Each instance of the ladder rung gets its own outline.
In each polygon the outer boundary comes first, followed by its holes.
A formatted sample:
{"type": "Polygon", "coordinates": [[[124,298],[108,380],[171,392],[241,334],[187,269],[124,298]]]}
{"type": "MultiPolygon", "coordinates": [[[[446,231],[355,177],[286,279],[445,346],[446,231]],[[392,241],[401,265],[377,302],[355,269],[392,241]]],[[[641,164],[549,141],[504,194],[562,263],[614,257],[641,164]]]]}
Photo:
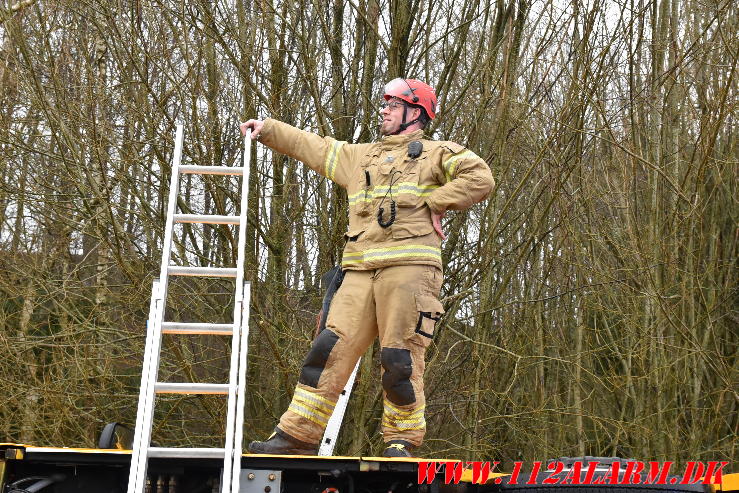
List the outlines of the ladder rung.
{"type": "Polygon", "coordinates": [[[225,448],[177,448],[155,447],[149,447],[148,457],[161,458],[210,458],[223,459],[225,452],[225,448]]]}
{"type": "Polygon", "coordinates": [[[173,383],[157,382],[155,385],[155,391],[158,393],[187,394],[228,394],[229,388],[228,384],[191,383],[173,383]]]}
{"type": "Polygon", "coordinates": [[[172,275],[189,276],[218,277],[236,277],[237,273],[237,268],[205,267],[169,266],[168,273],[172,275]]]}
{"type": "Polygon", "coordinates": [[[243,176],[244,172],[244,167],[212,166],[187,165],[178,166],[181,174],[201,174],[224,175],[234,175],[243,176]]]}
{"type": "Polygon", "coordinates": [[[172,334],[207,335],[232,335],[233,331],[233,324],[201,323],[164,322],[162,325],[162,332],[165,334],[172,334]]]}
{"type": "Polygon", "coordinates": [[[174,223],[191,223],[214,224],[240,225],[240,216],[214,215],[207,215],[185,214],[174,214],[174,223]]]}

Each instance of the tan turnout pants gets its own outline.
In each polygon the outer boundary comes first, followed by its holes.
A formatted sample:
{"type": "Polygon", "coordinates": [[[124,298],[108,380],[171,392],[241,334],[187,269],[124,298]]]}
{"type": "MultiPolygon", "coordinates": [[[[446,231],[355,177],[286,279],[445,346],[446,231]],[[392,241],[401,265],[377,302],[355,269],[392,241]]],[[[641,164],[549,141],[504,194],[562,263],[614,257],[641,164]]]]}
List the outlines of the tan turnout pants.
{"type": "Polygon", "coordinates": [[[325,329],[315,340],[304,362],[291,404],[280,420],[277,430],[308,444],[319,444],[338,397],[358,360],[377,337],[380,338],[384,403],[382,426],[384,442],[399,439],[408,441],[414,446],[421,445],[426,427],[424,416],[425,403],[423,380],[425,351],[432,338],[435,324],[443,312],[438,296],[442,281],[442,273],[438,267],[429,265],[401,265],[366,271],[347,271],[344,279],[331,304],[325,329]]]}

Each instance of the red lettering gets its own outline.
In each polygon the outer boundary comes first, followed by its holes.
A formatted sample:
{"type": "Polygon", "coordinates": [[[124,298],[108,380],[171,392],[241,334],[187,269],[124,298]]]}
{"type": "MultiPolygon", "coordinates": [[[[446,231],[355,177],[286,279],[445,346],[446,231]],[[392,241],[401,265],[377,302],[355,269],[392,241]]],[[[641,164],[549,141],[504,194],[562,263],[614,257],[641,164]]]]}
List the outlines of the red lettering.
{"type": "Polygon", "coordinates": [[[642,479],[640,474],[644,469],[644,463],[639,461],[629,461],[626,465],[626,469],[623,477],[620,482],[622,484],[641,484],[642,479]]]}
{"type": "Polygon", "coordinates": [[[558,461],[549,464],[546,470],[553,470],[547,476],[546,478],[542,480],[542,484],[557,484],[560,478],[556,477],[564,468],[564,464],[558,461]]]}
{"type": "Polygon", "coordinates": [[[457,484],[460,482],[462,475],[464,471],[464,464],[461,462],[455,462],[449,461],[445,463],[445,484],[457,484]]]}
{"type": "Polygon", "coordinates": [[[649,461],[649,469],[647,476],[646,483],[651,484],[667,484],[667,476],[669,475],[670,469],[673,463],[672,461],[668,461],[661,463],[654,461],[649,461]]]}
{"type": "Polygon", "coordinates": [[[613,462],[610,467],[609,472],[603,477],[607,479],[607,484],[613,485],[618,484],[619,480],[620,462],[613,462]]]}
{"type": "Polygon", "coordinates": [[[438,471],[438,466],[436,462],[418,462],[418,484],[432,484],[438,471]]]}
{"type": "Polygon", "coordinates": [[[533,464],[533,468],[531,472],[530,473],[529,478],[526,484],[537,484],[537,476],[541,469],[541,461],[534,461],[533,464]]]}
{"type": "Polygon", "coordinates": [[[471,466],[472,470],[473,477],[472,482],[474,484],[484,484],[489,477],[490,473],[490,462],[473,461],[475,462],[467,462],[468,467],[471,466]]]}
{"type": "Polygon", "coordinates": [[[707,470],[706,470],[703,482],[705,484],[721,484],[723,481],[723,468],[727,466],[730,463],[728,462],[709,461],[707,470]]]}
{"type": "Polygon", "coordinates": [[[688,461],[686,469],[679,484],[692,484],[696,483],[700,481],[705,471],[705,467],[702,462],[692,461],[688,461]]]}
{"type": "MultiPolygon", "coordinates": [[[[705,463],[698,461],[688,461],[684,472],[681,478],[669,476],[673,461],[662,462],[652,461],[646,463],[639,461],[628,461],[620,478],[621,466],[619,462],[613,462],[605,473],[596,477],[600,464],[596,461],[588,462],[584,479],[582,462],[575,461],[567,471],[565,476],[559,477],[566,467],[562,462],[557,461],[547,464],[546,475],[540,482],[547,485],[560,484],[578,485],[585,484],[593,485],[666,484],[722,484],[723,472],[730,462],[720,461],[709,461],[705,463]]],[[[496,461],[473,461],[465,462],[450,461],[446,462],[419,462],[417,474],[418,484],[432,484],[443,466],[445,484],[459,484],[464,473],[472,468],[472,484],[485,484],[489,482],[492,474],[501,463],[496,461]]],[[[497,485],[504,481],[512,485],[518,484],[524,462],[515,460],[511,474],[505,479],[499,477],[495,479],[497,485]]],[[[534,461],[526,484],[534,485],[538,483],[538,477],[542,470],[542,461],[534,461]]]]}
{"type": "MultiPolygon", "coordinates": [[[[605,471],[600,475],[594,478],[589,484],[600,485],[617,484],[618,478],[618,473],[621,465],[617,462],[612,462],[607,471],[605,471]]],[[[591,463],[589,467],[593,464],[591,463]]]]}
{"type": "Polygon", "coordinates": [[[599,466],[599,462],[598,461],[588,462],[588,467],[585,479],[584,478],[583,484],[593,484],[593,480],[596,470],[599,466]]]}
{"type": "Polygon", "coordinates": [[[472,465],[473,477],[472,484],[486,484],[490,477],[491,471],[496,469],[495,468],[501,463],[496,461],[491,464],[490,462],[484,462],[476,461],[471,463],[467,463],[472,465]]]}
{"type": "Polygon", "coordinates": [[[509,478],[508,479],[508,483],[506,484],[518,484],[518,479],[523,465],[523,461],[515,461],[514,466],[509,478]]]}
{"type": "Polygon", "coordinates": [[[607,479],[605,474],[598,476],[589,483],[587,484],[598,485],[603,485],[607,484],[607,479]]]}
{"type": "Polygon", "coordinates": [[[567,484],[574,485],[581,484],[582,463],[578,461],[575,461],[565,477],[563,479],[561,484],[567,484]]]}

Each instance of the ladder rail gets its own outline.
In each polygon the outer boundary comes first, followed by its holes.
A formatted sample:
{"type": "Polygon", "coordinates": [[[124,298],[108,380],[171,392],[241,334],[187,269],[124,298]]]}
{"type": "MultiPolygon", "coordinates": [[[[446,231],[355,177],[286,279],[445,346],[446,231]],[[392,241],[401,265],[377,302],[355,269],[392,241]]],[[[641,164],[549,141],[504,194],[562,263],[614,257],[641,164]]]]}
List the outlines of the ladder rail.
{"type": "MultiPolygon", "coordinates": [[[[239,349],[239,359],[237,380],[236,399],[235,433],[234,442],[236,447],[232,459],[232,474],[231,483],[232,493],[238,493],[240,489],[240,480],[241,458],[242,452],[246,383],[246,379],[249,332],[251,289],[251,283],[246,281],[243,285],[243,296],[244,302],[241,308],[242,315],[241,330],[241,345],[239,349]]],[[[248,203],[250,179],[251,157],[251,149],[252,145],[251,130],[248,130],[244,138],[244,150],[242,166],[243,170],[242,199],[240,214],[241,221],[240,230],[244,234],[239,239],[239,253],[243,255],[245,251],[246,234],[248,221],[248,203]]],[[[244,257],[239,264],[243,266],[246,262],[244,257]]]]}
{"type": "Polygon", "coordinates": [[[244,285],[244,300],[243,309],[244,313],[242,325],[242,343],[239,354],[238,378],[237,389],[235,429],[235,433],[234,442],[237,448],[234,452],[233,457],[232,476],[231,483],[232,493],[238,493],[240,486],[241,453],[243,441],[244,411],[245,407],[246,377],[248,360],[247,356],[249,329],[249,312],[251,293],[251,283],[247,281],[244,285]]]}
{"type": "MultiPolygon", "coordinates": [[[[232,339],[231,364],[229,378],[229,392],[228,396],[225,453],[221,493],[231,493],[234,481],[239,482],[235,464],[237,456],[240,463],[242,444],[235,442],[236,428],[236,410],[240,355],[246,349],[241,346],[246,344],[242,339],[242,316],[244,309],[249,310],[249,305],[244,306],[244,272],[246,232],[248,201],[248,173],[251,151],[251,134],[249,130],[244,138],[244,177],[242,184],[236,274],[236,300],[234,306],[234,325],[232,339]]],[[[233,491],[238,492],[238,485],[233,491]]]]}
{"type": "Polygon", "coordinates": [[[134,472],[135,476],[133,486],[129,480],[129,493],[143,492],[148,464],[148,450],[150,443],[153,417],[154,393],[154,386],[159,368],[161,337],[161,327],[164,314],[164,308],[168,287],[168,270],[171,254],[174,215],[176,206],[176,199],[179,192],[179,167],[181,162],[184,126],[179,123],[176,128],[175,146],[173,157],[167,211],[165,231],[160,269],[159,284],[156,296],[157,300],[152,329],[152,353],[144,356],[148,361],[147,373],[142,375],[142,382],[146,381],[145,398],[140,427],[137,420],[138,436],[139,434],[137,461],[134,472]]]}
{"type": "MultiPolygon", "coordinates": [[[[175,147],[172,167],[166,219],[162,258],[160,269],[160,280],[162,280],[162,301],[166,300],[168,289],[168,270],[170,266],[172,241],[174,230],[174,217],[177,205],[177,197],[179,193],[179,169],[181,160],[183,141],[183,125],[177,124],[175,147]]],[[[157,323],[161,327],[161,318],[157,323]]]]}
{"type": "Polygon", "coordinates": [[[163,315],[164,307],[163,299],[161,295],[163,286],[160,280],[158,287],[158,296],[157,296],[154,322],[152,322],[152,337],[153,341],[151,353],[148,355],[149,363],[149,372],[147,375],[147,380],[143,419],[140,434],[140,453],[137,466],[137,476],[135,484],[139,491],[143,491],[145,485],[148,467],[148,449],[150,445],[153,421],[153,409],[155,397],[154,387],[158,370],[161,351],[161,330],[156,321],[161,319],[163,315]]]}
{"type": "MultiPolygon", "coordinates": [[[[144,419],[145,405],[147,400],[149,384],[153,384],[148,377],[149,374],[150,364],[155,344],[154,339],[155,335],[153,321],[155,318],[155,311],[157,307],[159,284],[159,279],[154,279],[152,289],[152,295],[150,303],[149,316],[147,322],[147,332],[142,371],[142,376],[137,410],[137,414],[132,453],[129,473],[128,488],[129,493],[135,490],[138,474],[138,468],[141,467],[141,460],[142,452],[141,448],[142,438],[142,431],[144,424],[144,419]]],[[[142,455],[146,461],[146,453],[142,455]]]]}
{"type": "Polygon", "coordinates": [[[338,399],[331,416],[328,422],[322,438],[318,453],[319,456],[331,456],[335,447],[348,403],[358,371],[361,361],[361,357],[357,362],[343,390],[338,399]]]}

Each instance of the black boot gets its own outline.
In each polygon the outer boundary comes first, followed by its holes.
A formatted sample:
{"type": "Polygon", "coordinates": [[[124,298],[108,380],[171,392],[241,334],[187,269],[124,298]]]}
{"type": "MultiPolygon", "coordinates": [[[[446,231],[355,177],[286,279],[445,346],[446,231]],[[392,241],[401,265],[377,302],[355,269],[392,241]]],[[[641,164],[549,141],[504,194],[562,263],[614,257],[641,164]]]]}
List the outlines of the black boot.
{"type": "Polygon", "coordinates": [[[254,441],[249,444],[248,449],[250,453],[260,454],[281,455],[317,455],[318,446],[301,441],[289,435],[278,429],[276,429],[268,439],[264,441],[254,441]]]}
{"type": "Polygon", "coordinates": [[[386,443],[387,447],[383,453],[383,457],[412,457],[411,453],[413,448],[411,444],[404,440],[392,440],[386,443]]]}

